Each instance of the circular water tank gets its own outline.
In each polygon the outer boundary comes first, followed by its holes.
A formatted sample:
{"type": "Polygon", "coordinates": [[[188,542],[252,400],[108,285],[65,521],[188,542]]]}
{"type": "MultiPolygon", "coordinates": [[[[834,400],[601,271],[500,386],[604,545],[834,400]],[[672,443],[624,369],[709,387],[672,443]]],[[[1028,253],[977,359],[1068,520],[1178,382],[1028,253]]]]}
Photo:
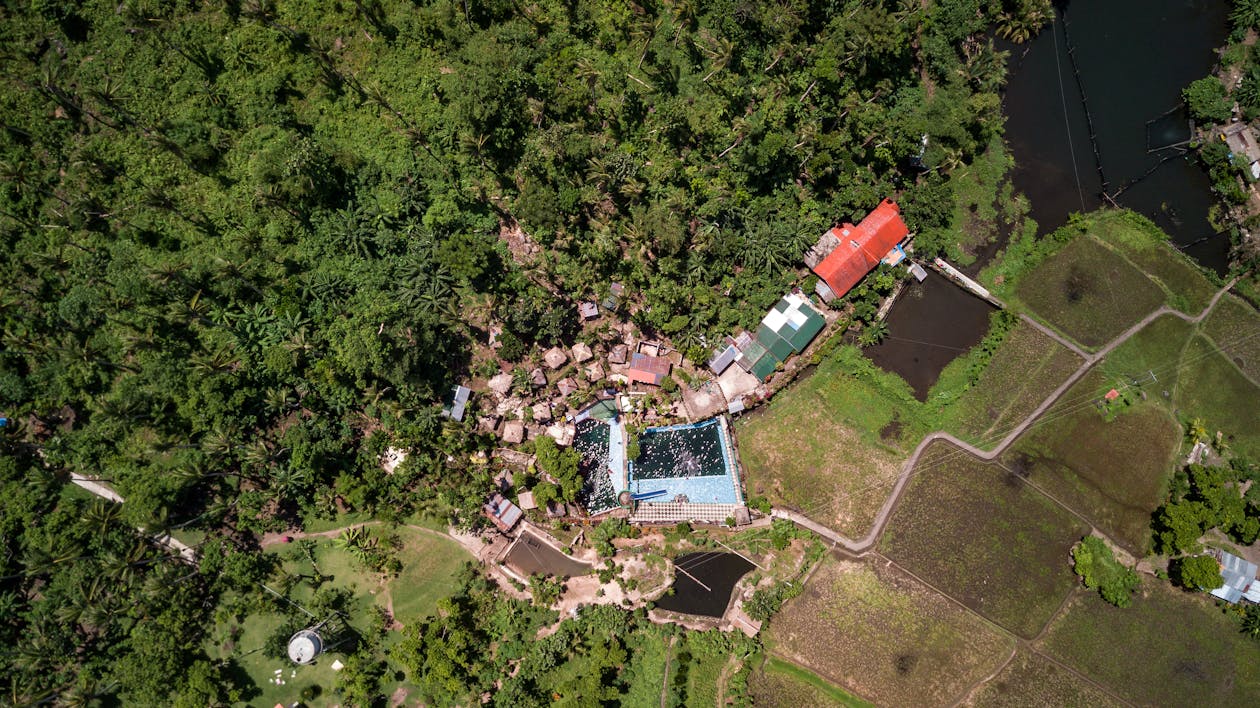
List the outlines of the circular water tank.
{"type": "Polygon", "coordinates": [[[311,630],[301,630],[291,637],[288,644],[288,655],[293,662],[299,664],[310,664],[322,651],[323,647],[321,638],[317,633],[311,630]]]}

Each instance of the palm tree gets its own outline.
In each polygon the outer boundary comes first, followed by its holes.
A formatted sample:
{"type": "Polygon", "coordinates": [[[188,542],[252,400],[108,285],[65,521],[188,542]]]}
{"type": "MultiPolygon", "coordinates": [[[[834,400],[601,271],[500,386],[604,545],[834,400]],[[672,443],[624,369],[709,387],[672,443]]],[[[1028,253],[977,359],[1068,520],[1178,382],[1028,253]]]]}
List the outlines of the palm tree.
{"type": "Polygon", "coordinates": [[[1243,30],[1260,27],[1260,0],[1234,0],[1230,19],[1236,30],[1243,30]]]}
{"type": "Polygon", "coordinates": [[[866,325],[859,336],[859,343],[863,346],[873,346],[883,340],[888,334],[888,326],[884,321],[879,321],[866,325]]]}

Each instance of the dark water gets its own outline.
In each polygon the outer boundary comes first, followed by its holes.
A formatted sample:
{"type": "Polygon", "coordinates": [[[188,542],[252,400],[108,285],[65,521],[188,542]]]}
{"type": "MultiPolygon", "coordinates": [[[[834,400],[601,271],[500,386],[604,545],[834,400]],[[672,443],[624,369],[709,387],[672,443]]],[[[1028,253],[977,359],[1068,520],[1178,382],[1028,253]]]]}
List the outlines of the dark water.
{"type": "Polygon", "coordinates": [[[925,400],[929,390],[949,362],[981,341],[987,331],[992,306],[967,292],[933,271],[928,271],[928,278],[922,283],[913,282],[907,286],[893,306],[887,318],[890,333],[881,343],[865,350],[865,354],[881,368],[898,374],[909,383],[920,400],[925,400]]]}
{"type": "Polygon", "coordinates": [[[686,554],[675,559],[675,579],[673,585],[674,594],[664,596],[655,603],[660,609],[675,612],[716,617],[722,617],[729,602],[735,583],[754,567],[749,561],[734,553],[706,552],[686,554]],[[706,589],[686,574],[692,575],[710,589],[706,589]]]}
{"type": "Polygon", "coordinates": [[[1032,217],[1044,234],[1064,224],[1071,212],[1089,211],[1102,205],[1103,183],[1118,203],[1152,219],[1202,265],[1223,273],[1227,265],[1229,236],[1217,233],[1207,221],[1208,210],[1216,201],[1205,173],[1192,156],[1173,149],[1150,151],[1188,138],[1188,119],[1182,109],[1181,90],[1192,81],[1207,75],[1216,63],[1216,51],[1226,36],[1227,6],[1225,0],[1109,0],[1105,2],[1073,2],[1057,8],[1061,18],[1026,45],[1003,47],[1013,53],[1004,101],[1006,136],[1017,165],[1013,176],[1016,188],[1029,197],[1032,217]],[[1097,147],[1097,158],[1090,137],[1091,120],[1097,147]],[[1068,53],[1069,37],[1075,54],[1075,65],[1068,53]],[[1081,89],[1090,109],[1088,121],[1081,89]],[[1080,71],[1079,86],[1073,67],[1080,71]]]}
{"type": "Polygon", "coordinates": [[[528,533],[523,533],[520,539],[513,547],[505,559],[506,564],[525,576],[538,575],[551,575],[564,578],[583,575],[590,572],[590,566],[571,559],[528,533]]]}

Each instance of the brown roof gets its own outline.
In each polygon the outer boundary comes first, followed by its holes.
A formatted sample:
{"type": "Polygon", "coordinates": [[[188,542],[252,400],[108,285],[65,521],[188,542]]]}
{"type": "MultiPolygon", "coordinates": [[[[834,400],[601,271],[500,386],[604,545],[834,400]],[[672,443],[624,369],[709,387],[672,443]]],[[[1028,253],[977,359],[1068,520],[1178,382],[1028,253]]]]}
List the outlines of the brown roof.
{"type": "Polygon", "coordinates": [[[659,385],[670,372],[671,364],[668,359],[639,353],[634,353],[631,358],[630,365],[627,375],[631,382],[639,382],[659,385]]]}

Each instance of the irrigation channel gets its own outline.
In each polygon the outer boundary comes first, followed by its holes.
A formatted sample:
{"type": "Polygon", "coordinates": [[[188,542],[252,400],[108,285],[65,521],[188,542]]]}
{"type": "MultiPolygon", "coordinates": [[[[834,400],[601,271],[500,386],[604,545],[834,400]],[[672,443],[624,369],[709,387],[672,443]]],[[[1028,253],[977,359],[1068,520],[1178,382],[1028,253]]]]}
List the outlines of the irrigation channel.
{"type": "Polygon", "coordinates": [[[736,553],[716,552],[702,552],[683,555],[674,560],[675,578],[672,586],[673,594],[667,594],[656,601],[656,606],[663,610],[674,612],[712,617],[722,617],[728,605],[734,586],[744,575],[753,569],[753,564],[736,553]]]}
{"type": "MultiPolygon", "coordinates": [[[[1166,231],[1183,251],[1207,268],[1225,273],[1230,239],[1210,226],[1207,213],[1216,200],[1206,173],[1184,145],[1190,136],[1189,119],[1182,107],[1181,90],[1191,82],[1209,74],[1216,61],[1215,49],[1225,42],[1228,6],[1226,0],[1109,0],[1105,2],[1056,2],[1057,20],[1026,45],[998,44],[1010,53],[1009,76],[1003,102],[1007,119],[1005,138],[1015,160],[1012,182],[1030,200],[1030,215],[1043,235],[1065,224],[1072,212],[1087,212],[1111,202],[1142,213],[1166,231]]],[[[984,338],[991,306],[967,294],[933,273],[925,283],[908,285],[887,316],[888,337],[865,353],[879,366],[903,377],[922,401],[947,364],[984,338]]],[[[1007,233],[964,271],[973,276],[1005,242],[1007,233]]]]}

